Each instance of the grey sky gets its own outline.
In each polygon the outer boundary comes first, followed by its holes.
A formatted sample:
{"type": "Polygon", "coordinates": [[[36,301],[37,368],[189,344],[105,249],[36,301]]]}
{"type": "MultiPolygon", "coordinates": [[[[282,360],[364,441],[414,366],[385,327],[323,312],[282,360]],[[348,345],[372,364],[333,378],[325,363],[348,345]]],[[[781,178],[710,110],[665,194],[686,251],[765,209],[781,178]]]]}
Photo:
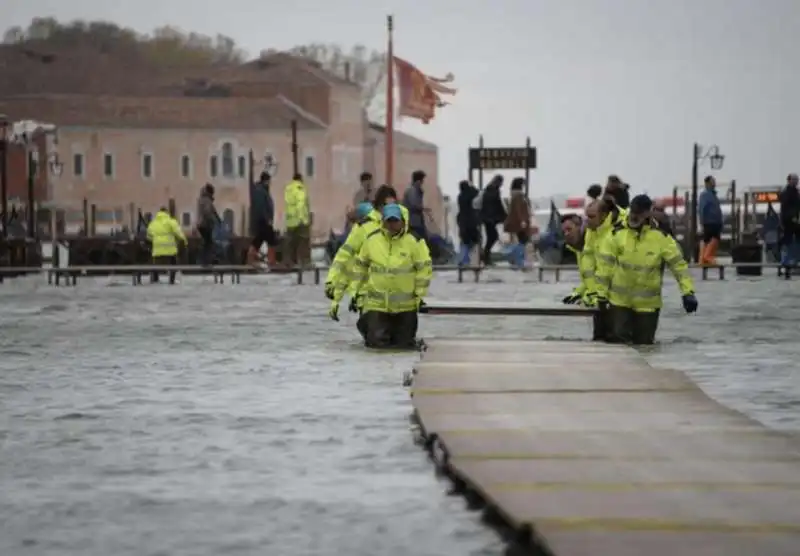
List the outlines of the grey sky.
{"type": "Polygon", "coordinates": [[[793,0],[434,0],[423,2],[376,0],[306,0],[298,2],[151,0],[116,2],[92,0],[4,0],[2,12],[4,25],[25,24],[35,15],[51,15],[61,19],[108,19],[144,32],[165,23],[209,34],[222,33],[231,36],[253,56],[262,48],[285,48],[312,41],[365,44],[376,49],[385,46],[385,14],[395,14],[395,52],[434,76],[454,72],[459,93],[429,126],[405,120],[399,128],[437,143],[441,150],[440,179],[446,192],[453,193],[466,172],[467,148],[483,131],[488,146],[510,146],[530,135],[539,149],[539,170],[532,174],[532,195],[582,194],[590,183],[602,181],[608,173],[620,173],[637,191],[668,192],[674,184],[689,184],[692,142],[717,143],[727,158],[719,180],[737,179],[740,186],[783,183],[787,173],[800,169],[800,149],[796,136],[800,115],[800,40],[800,2],[793,0]]]}

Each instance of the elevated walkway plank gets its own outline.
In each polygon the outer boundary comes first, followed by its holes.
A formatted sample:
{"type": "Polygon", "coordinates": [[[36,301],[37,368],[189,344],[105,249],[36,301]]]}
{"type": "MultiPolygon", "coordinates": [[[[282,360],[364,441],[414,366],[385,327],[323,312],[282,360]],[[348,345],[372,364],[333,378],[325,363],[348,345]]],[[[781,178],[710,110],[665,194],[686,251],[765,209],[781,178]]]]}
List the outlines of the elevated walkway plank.
{"type": "Polygon", "coordinates": [[[532,526],[539,543],[556,556],[625,555],[740,556],[797,556],[800,552],[800,438],[769,430],[743,415],[711,400],[680,372],[652,368],[634,349],[580,342],[491,341],[485,340],[438,340],[430,342],[415,370],[412,386],[413,403],[423,433],[446,451],[448,472],[482,496],[512,527],[532,526]]]}

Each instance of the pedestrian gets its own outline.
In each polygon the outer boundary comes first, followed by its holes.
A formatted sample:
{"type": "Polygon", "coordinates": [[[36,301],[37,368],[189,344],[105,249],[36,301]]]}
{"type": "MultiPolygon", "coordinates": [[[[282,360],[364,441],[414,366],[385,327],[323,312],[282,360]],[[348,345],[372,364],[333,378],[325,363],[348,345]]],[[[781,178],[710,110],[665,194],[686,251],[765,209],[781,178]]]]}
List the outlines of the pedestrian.
{"type": "Polygon", "coordinates": [[[197,207],[197,216],[198,220],[196,228],[201,238],[202,242],[201,250],[199,254],[199,261],[201,265],[209,265],[214,263],[214,245],[213,234],[215,227],[221,223],[221,219],[216,209],[214,197],[215,193],[215,187],[208,182],[201,190],[198,200],[197,207]]]}
{"type": "Polygon", "coordinates": [[[701,194],[698,201],[698,209],[702,231],[702,242],[699,259],[702,265],[716,265],[716,255],[720,240],[723,227],[723,215],[720,202],[717,195],[715,177],[708,175],[704,180],[705,189],[701,194]]]}
{"type": "Polygon", "coordinates": [[[271,178],[270,173],[262,172],[257,182],[251,186],[252,190],[250,210],[250,226],[253,239],[251,244],[248,248],[247,259],[247,264],[254,266],[258,264],[261,246],[266,243],[268,248],[268,264],[275,264],[275,256],[276,236],[273,224],[274,220],[274,202],[269,189],[271,178]]]}
{"type": "Polygon", "coordinates": [[[525,251],[527,243],[531,239],[530,226],[530,210],[528,202],[524,192],[525,181],[524,178],[519,177],[512,180],[511,187],[511,195],[508,214],[504,222],[504,231],[514,236],[516,241],[515,245],[511,249],[510,257],[512,266],[522,270],[525,265],[525,251]]]}
{"type": "Polygon", "coordinates": [[[374,197],[373,182],[373,177],[371,173],[367,172],[363,172],[360,176],[360,184],[358,189],[354,196],[352,207],[355,209],[360,204],[366,202],[371,203],[374,197]]]}
{"type": "Polygon", "coordinates": [[[287,266],[292,267],[305,265],[307,261],[307,253],[310,249],[310,230],[311,220],[308,193],[301,174],[297,173],[286,187],[284,191],[286,236],[286,249],[284,253],[287,266]]]}
{"type": "Polygon", "coordinates": [[[603,196],[614,201],[617,206],[622,209],[627,209],[630,203],[629,194],[629,185],[622,182],[619,176],[613,174],[608,176],[603,196]]]}
{"type": "Polygon", "coordinates": [[[503,184],[503,177],[500,175],[495,175],[481,194],[480,211],[480,215],[485,231],[485,242],[483,250],[482,259],[483,264],[487,266],[493,265],[491,254],[492,249],[499,239],[499,235],[497,226],[505,222],[507,215],[505,207],[501,195],[501,188],[503,184]]]}
{"type": "Polygon", "coordinates": [[[798,191],[798,174],[792,173],[787,176],[787,184],[780,194],[781,252],[781,264],[784,268],[786,279],[791,277],[791,269],[797,262],[797,251],[800,246],[800,191],[798,191]]]}
{"type": "Polygon", "coordinates": [[[418,170],[412,173],[411,184],[405,190],[403,198],[403,202],[409,213],[409,220],[408,225],[411,232],[418,240],[427,241],[427,234],[425,218],[424,193],[423,185],[426,177],[425,171],[418,170]]]}
{"type": "MultiPolygon", "coordinates": [[[[172,266],[177,264],[178,248],[179,241],[185,246],[188,242],[177,220],[169,214],[167,208],[161,207],[147,228],[147,238],[151,243],[151,253],[153,266],[172,266]]],[[[151,277],[151,283],[159,282],[159,271],[153,270],[151,277]]],[[[169,274],[169,283],[174,285],[176,278],[176,273],[172,270],[169,274]]]]}
{"type": "Polygon", "coordinates": [[[480,220],[479,211],[475,206],[475,200],[479,195],[479,190],[472,185],[466,180],[462,180],[459,185],[459,194],[457,200],[458,207],[457,222],[459,232],[460,248],[459,265],[467,267],[470,263],[470,257],[473,249],[480,246],[480,220]]]}

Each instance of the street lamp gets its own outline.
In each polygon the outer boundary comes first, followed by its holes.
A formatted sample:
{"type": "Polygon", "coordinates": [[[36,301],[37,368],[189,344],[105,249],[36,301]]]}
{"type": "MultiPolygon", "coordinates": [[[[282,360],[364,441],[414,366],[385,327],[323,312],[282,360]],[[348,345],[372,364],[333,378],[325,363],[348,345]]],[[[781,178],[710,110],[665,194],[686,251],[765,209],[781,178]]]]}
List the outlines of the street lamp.
{"type": "Polygon", "coordinates": [[[723,165],[725,156],[720,154],[718,145],[713,145],[709,147],[704,151],[700,144],[694,143],[693,148],[692,183],[691,204],[691,220],[688,246],[691,250],[690,254],[692,259],[695,263],[699,263],[699,251],[697,247],[698,225],[698,197],[699,179],[698,170],[699,166],[703,161],[708,160],[712,170],[720,170],[723,165]]]}

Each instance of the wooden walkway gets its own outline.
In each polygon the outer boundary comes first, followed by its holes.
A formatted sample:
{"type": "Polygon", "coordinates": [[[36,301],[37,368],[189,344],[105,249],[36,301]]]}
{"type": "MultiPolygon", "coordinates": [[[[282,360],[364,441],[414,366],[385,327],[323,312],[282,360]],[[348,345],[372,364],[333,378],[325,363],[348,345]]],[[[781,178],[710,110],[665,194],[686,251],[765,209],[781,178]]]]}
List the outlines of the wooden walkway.
{"type": "Polygon", "coordinates": [[[522,553],[565,556],[800,556],[800,438],[772,431],[741,414],[712,401],[681,372],[651,368],[637,352],[627,347],[580,342],[559,342],[483,340],[431,340],[413,374],[411,387],[416,418],[425,444],[438,466],[454,481],[454,486],[504,527],[515,549],[522,553]]]}

